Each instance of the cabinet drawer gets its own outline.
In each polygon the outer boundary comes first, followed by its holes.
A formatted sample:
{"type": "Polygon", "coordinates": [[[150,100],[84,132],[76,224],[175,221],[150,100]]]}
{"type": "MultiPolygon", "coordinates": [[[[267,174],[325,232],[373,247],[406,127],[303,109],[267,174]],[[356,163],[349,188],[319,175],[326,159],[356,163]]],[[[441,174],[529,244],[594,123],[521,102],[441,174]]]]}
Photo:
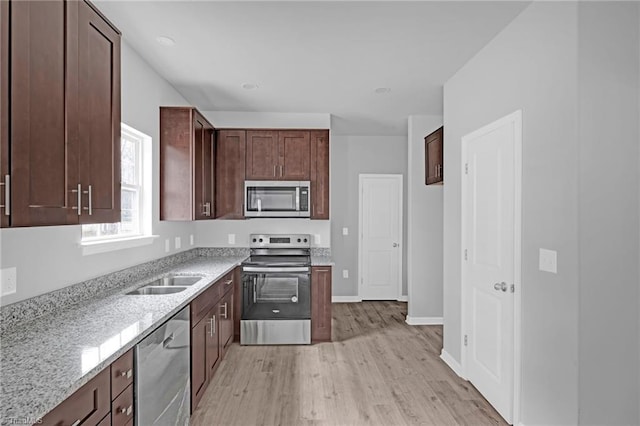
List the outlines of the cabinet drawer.
{"type": "Polygon", "coordinates": [[[133,383],[133,348],[116,360],[111,366],[111,399],[113,400],[128,386],[133,383]]]}
{"type": "Polygon", "coordinates": [[[220,285],[216,282],[199,296],[191,302],[190,308],[191,318],[191,327],[194,327],[208,312],[221,296],[220,291],[220,285]]]}
{"type": "Polygon", "coordinates": [[[125,426],[129,421],[133,419],[134,406],[133,404],[134,400],[133,395],[133,386],[129,385],[112,403],[112,426],[125,426]]]}
{"type": "Polygon", "coordinates": [[[97,425],[98,426],[112,426],[111,419],[111,413],[110,413],[102,419],[97,425]]]}
{"type": "Polygon", "coordinates": [[[52,426],[64,426],[77,424],[96,425],[109,413],[111,405],[110,390],[110,369],[106,368],[86,384],[42,418],[42,424],[52,426]]]}

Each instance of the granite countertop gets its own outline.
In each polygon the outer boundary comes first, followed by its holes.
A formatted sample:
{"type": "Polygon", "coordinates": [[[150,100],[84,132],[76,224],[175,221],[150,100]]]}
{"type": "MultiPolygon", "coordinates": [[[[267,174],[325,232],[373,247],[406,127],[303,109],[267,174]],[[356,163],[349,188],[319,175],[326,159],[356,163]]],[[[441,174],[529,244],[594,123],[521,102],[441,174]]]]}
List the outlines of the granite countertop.
{"type": "Polygon", "coordinates": [[[160,325],[182,309],[210,285],[242,262],[246,256],[221,256],[209,257],[199,256],[129,285],[125,283],[112,292],[98,298],[71,308],[41,316],[14,329],[6,330],[2,335],[0,361],[1,365],[0,424],[12,424],[24,418],[31,424],[52,409],[123,354],[133,347],[160,325]],[[177,273],[203,276],[200,281],[181,292],[167,295],[126,295],[125,293],[148,283],[161,276],[177,273]]]}
{"type": "Polygon", "coordinates": [[[311,258],[311,262],[312,266],[333,266],[336,264],[335,263],[330,256],[318,256],[312,255],[311,258]]]}

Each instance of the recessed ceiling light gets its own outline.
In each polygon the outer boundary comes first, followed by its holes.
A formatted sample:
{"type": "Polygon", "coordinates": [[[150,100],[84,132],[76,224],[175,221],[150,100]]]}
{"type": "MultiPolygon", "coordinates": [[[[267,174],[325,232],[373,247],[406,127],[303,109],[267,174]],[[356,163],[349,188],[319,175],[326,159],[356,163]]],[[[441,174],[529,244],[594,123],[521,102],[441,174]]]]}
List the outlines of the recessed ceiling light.
{"type": "Polygon", "coordinates": [[[374,89],[374,91],[377,94],[383,94],[388,93],[392,90],[390,88],[386,87],[381,87],[374,89]]]}
{"type": "Polygon", "coordinates": [[[249,90],[253,90],[258,88],[259,87],[257,84],[253,83],[244,83],[240,86],[244,89],[249,90]]]}
{"type": "Polygon", "coordinates": [[[160,44],[164,46],[173,46],[177,43],[176,42],[173,38],[165,36],[158,36],[157,38],[156,36],[156,41],[160,44]]]}

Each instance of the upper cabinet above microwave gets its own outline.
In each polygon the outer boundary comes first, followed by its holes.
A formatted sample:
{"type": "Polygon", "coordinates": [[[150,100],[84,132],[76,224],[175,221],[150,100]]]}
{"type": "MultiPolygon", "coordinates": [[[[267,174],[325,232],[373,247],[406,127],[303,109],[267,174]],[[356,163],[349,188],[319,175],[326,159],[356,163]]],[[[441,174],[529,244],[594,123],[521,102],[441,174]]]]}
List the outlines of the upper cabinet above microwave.
{"type": "Polygon", "coordinates": [[[37,226],[91,223],[119,222],[120,217],[120,33],[89,2],[53,0],[40,2],[20,1],[0,1],[0,91],[1,95],[0,170],[1,226],[37,226]]]}
{"type": "Polygon", "coordinates": [[[248,130],[247,135],[246,168],[246,180],[308,180],[310,176],[310,135],[308,131],[286,130],[248,130]]]}

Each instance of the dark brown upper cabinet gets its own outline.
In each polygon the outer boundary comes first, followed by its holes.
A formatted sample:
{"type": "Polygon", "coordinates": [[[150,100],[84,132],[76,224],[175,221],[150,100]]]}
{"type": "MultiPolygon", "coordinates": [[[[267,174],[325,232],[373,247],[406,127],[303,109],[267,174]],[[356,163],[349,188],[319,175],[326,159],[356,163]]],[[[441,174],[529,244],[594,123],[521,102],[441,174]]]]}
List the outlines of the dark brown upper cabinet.
{"type": "Polygon", "coordinates": [[[215,194],[216,199],[215,208],[215,217],[221,219],[244,219],[244,188],[245,172],[246,150],[246,130],[218,130],[216,134],[215,183],[216,187],[215,194]]]}
{"type": "Polygon", "coordinates": [[[120,221],[120,33],[87,2],[52,0],[48,1],[3,1],[0,10],[2,25],[0,45],[2,57],[2,122],[1,145],[2,159],[3,206],[10,205],[9,209],[3,208],[2,226],[34,226],[114,222],[120,221]]]}
{"type": "Polygon", "coordinates": [[[271,130],[249,130],[247,133],[246,180],[309,180],[310,174],[310,137],[308,131],[286,130],[275,131],[271,130]]]}
{"type": "Polygon", "coordinates": [[[214,219],[214,182],[215,134],[213,126],[193,107],[160,107],[160,219],[176,221],[187,220],[214,219]]]}
{"type": "Polygon", "coordinates": [[[311,200],[312,206],[311,219],[329,219],[330,215],[329,206],[329,170],[330,165],[329,134],[329,130],[314,130],[310,132],[311,148],[310,162],[311,200]]]}
{"type": "Polygon", "coordinates": [[[425,165],[426,185],[437,184],[443,182],[443,126],[432,133],[425,137],[425,165]]]}

